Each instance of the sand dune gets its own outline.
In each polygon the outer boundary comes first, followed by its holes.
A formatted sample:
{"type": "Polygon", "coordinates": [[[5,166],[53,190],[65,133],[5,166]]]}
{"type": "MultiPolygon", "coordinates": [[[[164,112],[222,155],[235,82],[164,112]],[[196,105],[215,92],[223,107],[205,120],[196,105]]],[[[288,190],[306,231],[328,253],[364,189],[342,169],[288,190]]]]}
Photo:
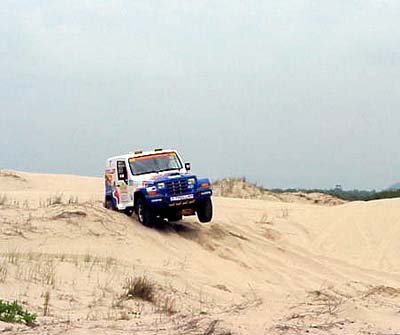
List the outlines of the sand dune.
{"type": "Polygon", "coordinates": [[[398,241],[400,237],[400,199],[371,202],[355,202],[332,207],[294,202],[240,199],[214,197],[215,215],[212,223],[200,226],[194,218],[185,218],[181,224],[152,229],[141,226],[135,219],[102,208],[102,178],[36,174],[8,171],[0,172],[0,299],[17,300],[38,314],[38,326],[34,328],[0,323],[0,329],[7,333],[46,334],[274,334],[393,334],[400,332],[400,263],[398,241]],[[153,302],[125,298],[127,279],[143,275],[154,284],[155,297],[153,302]],[[50,297],[46,308],[45,295],[50,297]]]}
{"type": "Polygon", "coordinates": [[[296,192],[272,192],[264,189],[254,184],[248,182],[242,178],[225,178],[227,179],[217,180],[214,184],[214,195],[218,196],[227,197],[247,199],[258,199],[271,201],[313,204],[329,205],[334,206],[346,203],[347,202],[343,200],[325,193],[315,192],[304,193],[300,191],[296,192]]]}

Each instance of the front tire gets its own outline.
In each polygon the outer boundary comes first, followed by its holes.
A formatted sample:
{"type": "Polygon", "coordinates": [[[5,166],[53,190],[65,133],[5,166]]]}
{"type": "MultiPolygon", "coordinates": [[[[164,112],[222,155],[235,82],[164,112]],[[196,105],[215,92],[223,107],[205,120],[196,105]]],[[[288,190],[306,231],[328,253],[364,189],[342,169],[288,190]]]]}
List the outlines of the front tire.
{"type": "Polygon", "coordinates": [[[156,221],[156,216],[146,204],[143,198],[139,198],[137,201],[136,206],[136,210],[138,221],[145,226],[149,227],[153,227],[155,225],[156,221]]]}
{"type": "Polygon", "coordinates": [[[208,198],[203,200],[198,204],[197,211],[197,216],[200,222],[202,223],[206,223],[212,221],[213,211],[212,203],[210,198],[208,198]]]}
{"type": "Polygon", "coordinates": [[[128,216],[132,216],[133,212],[134,212],[134,208],[132,207],[127,207],[124,211],[124,213],[128,216]]]}

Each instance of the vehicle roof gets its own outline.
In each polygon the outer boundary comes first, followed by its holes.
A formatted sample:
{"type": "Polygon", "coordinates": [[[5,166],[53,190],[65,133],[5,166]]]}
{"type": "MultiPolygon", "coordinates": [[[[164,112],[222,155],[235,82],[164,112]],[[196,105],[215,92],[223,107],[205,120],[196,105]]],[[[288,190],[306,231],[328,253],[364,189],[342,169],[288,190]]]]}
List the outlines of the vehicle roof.
{"type": "Polygon", "coordinates": [[[123,154],[111,157],[106,160],[108,161],[112,160],[111,161],[119,159],[126,159],[131,158],[144,156],[154,154],[164,153],[169,152],[173,152],[177,153],[177,151],[172,149],[161,149],[163,150],[156,149],[152,149],[154,150],[143,151],[139,153],[137,153],[141,150],[134,151],[126,154],[123,154]]]}

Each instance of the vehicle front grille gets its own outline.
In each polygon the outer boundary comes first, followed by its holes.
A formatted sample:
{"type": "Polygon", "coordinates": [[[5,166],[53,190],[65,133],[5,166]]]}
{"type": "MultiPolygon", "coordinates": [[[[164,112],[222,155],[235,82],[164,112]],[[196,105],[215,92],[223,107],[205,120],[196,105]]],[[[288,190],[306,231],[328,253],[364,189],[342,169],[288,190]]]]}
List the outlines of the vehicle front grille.
{"type": "Polygon", "coordinates": [[[182,179],[178,179],[171,181],[166,182],[166,187],[168,195],[178,195],[184,193],[186,193],[188,190],[188,182],[186,178],[182,179]]]}

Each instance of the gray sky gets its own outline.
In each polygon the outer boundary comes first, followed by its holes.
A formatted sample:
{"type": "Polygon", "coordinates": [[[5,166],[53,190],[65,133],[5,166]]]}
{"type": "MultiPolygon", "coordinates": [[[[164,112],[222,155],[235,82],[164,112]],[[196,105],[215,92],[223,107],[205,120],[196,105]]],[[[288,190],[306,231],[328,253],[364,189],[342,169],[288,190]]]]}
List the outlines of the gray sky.
{"type": "Polygon", "coordinates": [[[0,6],[0,167],[40,172],[68,173],[101,176],[105,159],[109,156],[134,150],[161,147],[178,148],[199,175],[212,177],[244,176],[267,187],[331,187],[338,183],[347,188],[382,188],[400,180],[400,23],[400,4],[399,0],[273,1],[248,0],[206,1],[123,1],[58,1],[2,0],[0,6]]]}

